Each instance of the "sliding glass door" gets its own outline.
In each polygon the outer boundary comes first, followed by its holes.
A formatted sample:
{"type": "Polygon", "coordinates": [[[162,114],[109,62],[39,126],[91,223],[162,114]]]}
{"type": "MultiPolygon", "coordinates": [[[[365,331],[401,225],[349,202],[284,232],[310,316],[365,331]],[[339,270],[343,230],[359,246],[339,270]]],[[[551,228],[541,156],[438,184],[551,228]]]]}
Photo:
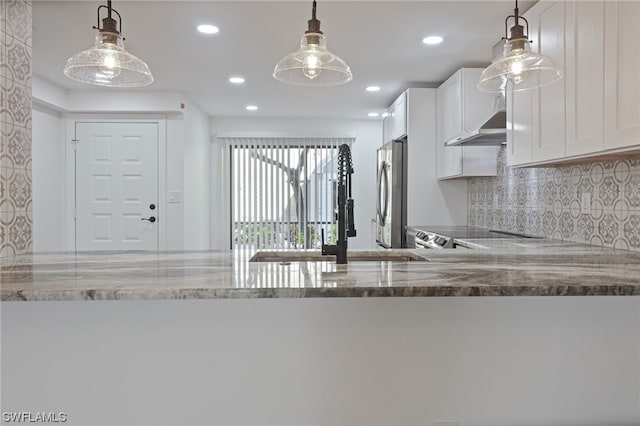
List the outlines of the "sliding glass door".
{"type": "Polygon", "coordinates": [[[307,249],[320,247],[322,229],[328,242],[335,242],[336,230],[334,214],[337,201],[336,183],[337,175],[337,147],[344,143],[351,143],[354,139],[244,138],[230,138],[229,142],[231,161],[231,222],[232,248],[267,249],[307,249]]]}

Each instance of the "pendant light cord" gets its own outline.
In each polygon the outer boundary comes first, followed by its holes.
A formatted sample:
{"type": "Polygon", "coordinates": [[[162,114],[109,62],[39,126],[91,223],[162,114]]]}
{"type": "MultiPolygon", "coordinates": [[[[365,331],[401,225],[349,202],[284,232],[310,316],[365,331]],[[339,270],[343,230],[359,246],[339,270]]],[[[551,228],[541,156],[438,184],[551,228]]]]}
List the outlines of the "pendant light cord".
{"type": "Polygon", "coordinates": [[[308,22],[308,29],[305,34],[312,33],[317,33],[322,34],[322,31],[320,31],[320,22],[316,17],[316,0],[314,0],[312,6],[312,17],[308,22]]]}

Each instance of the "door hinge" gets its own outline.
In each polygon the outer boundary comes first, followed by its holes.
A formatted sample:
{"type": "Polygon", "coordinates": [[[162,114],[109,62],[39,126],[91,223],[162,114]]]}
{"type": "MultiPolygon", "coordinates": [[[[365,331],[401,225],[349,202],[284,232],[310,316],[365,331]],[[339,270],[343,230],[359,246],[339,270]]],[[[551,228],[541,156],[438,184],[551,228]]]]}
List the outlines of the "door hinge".
{"type": "Polygon", "coordinates": [[[73,147],[73,149],[75,152],[77,148],[77,144],[79,143],[79,140],[75,139],[72,139],[74,140],[71,140],[71,143],[73,147]]]}

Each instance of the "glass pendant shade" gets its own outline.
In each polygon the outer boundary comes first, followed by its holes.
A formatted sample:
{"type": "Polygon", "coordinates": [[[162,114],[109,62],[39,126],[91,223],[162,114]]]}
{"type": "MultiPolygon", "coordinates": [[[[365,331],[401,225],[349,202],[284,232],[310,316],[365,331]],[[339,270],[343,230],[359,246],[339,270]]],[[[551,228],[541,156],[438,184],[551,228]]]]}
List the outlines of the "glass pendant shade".
{"type": "Polygon", "coordinates": [[[495,93],[502,92],[506,90],[519,91],[546,86],[562,78],[562,72],[554,61],[550,58],[531,51],[530,42],[525,39],[508,39],[505,44],[503,56],[494,62],[482,72],[477,87],[482,91],[495,93]]]}
{"type": "Polygon", "coordinates": [[[287,55],[279,61],[273,72],[273,77],[277,80],[288,84],[310,86],[333,86],[348,83],[353,79],[352,73],[345,61],[328,50],[326,46],[326,40],[320,28],[321,23],[316,17],[316,0],[313,0],[312,17],[308,22],[308,29],[302,37],[299,49],[287,55]]]}
{"type": "Polygon", "coordinates": [[[302,38],[300,48],[284,57],[276,66],[273,73],[273,77],[282,82],[296,85],[319,86],[330,86],[344,84],[350,82],[353,78],[351,70],[344,60],[329,51],[326,47],[326,39],[322,33],[306,33],[302,38]]]}
{"type": "Polygon", "coordinates": [[[106,5],[98,6],[98,25],[92,28],[99,30],[93,47],[80,52],[68,59],[63,72],[68,78],[85,83],[102,86],[115,87],[136,87],[145,86],[153,82],[153,77],[148,66],[141,60],[124,49],[124,40],[121,35],[122,27],[122,19],[120,15],[112,6],[112,1],[108,0],[106,5]],[[104,8],[107,12],[107,16],[102,19],[102,27],[100,23],[100,12],[104,8]],[[113,17],[117,15],[118,21],[113,17]]]}
{"type": "Polygon", "coordinates": [[[92,48],[79,52],[67,60],[64,70],[64,74],[71,79],[82,82],[101,86],[120,87],[136,87],[145,86],[153,82],[153,77],[147,64],[135,56],[125,50],[122,37],[118,34],[100,32],[96,35],[95,44],[92,48]]]}

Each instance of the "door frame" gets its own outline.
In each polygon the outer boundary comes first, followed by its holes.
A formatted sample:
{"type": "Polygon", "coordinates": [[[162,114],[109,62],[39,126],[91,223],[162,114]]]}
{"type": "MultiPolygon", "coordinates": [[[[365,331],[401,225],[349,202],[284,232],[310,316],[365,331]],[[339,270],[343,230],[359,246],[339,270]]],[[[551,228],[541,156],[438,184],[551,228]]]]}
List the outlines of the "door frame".
{"type": "Polygon", "coordinates": [[[76,195],[75,187],[76,179],[76,171],[74,141],[76,134],[76,123],[143,123],[158,124],[158,162],[157,166],[158,174],[158,209],[160,213],[158,222],[158,251],[166,250],[167,226],[166,220],[167,216],[167,143],[166,139],[167,129],[166,116],[140,114],[132,118],[132,115],[94,114],[65,115],[65,199],[64,216],[65,220],[64,241],[65,251],[76,251],[76,234],[75,217],[76,195]]]}

